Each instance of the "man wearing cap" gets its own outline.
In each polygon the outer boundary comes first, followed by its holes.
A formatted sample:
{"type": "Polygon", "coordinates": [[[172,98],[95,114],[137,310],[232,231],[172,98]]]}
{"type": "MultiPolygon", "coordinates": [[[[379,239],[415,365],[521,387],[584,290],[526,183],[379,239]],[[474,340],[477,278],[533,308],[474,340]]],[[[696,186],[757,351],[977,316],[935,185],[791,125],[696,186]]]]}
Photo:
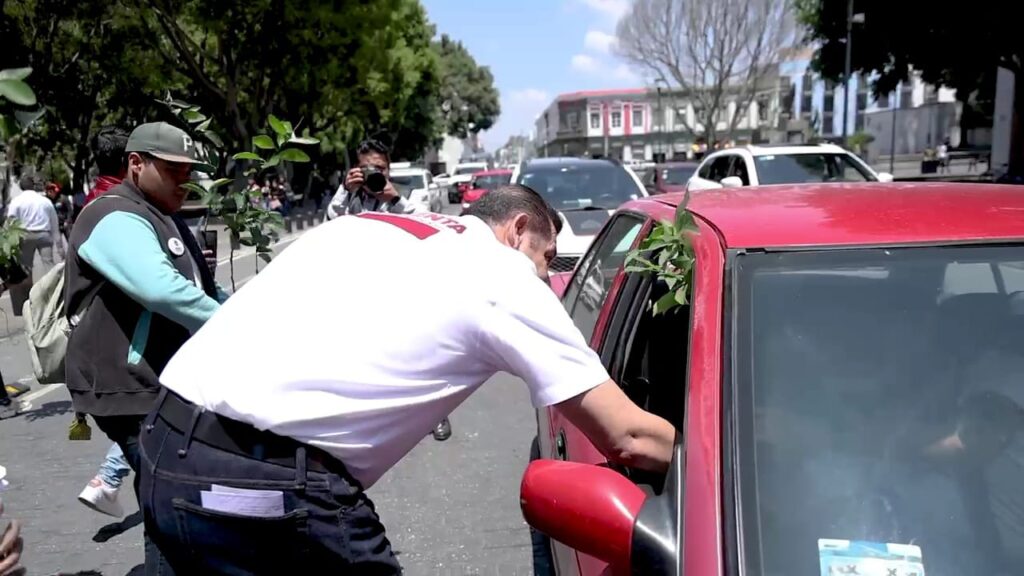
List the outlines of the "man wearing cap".
{"type": "MultiPolygon", "coordinates": [[[[203,281],[203,259],[196,244],[184,236],[171,216],[182,207],[188,192],[181,185],[189,181],[192,170],[213,171],[199,161],[194,142],[184,131],[165,123],[140,124],[130,135],[126,147],[127,173],[123,181],[84,208],[72,230],[65,280],[65,309],[72,327],[66,358],[66,383],[76,412],[91,414],[98,427],[121,447],[132,469],[139,471],[138,438],[142,419],[152,408],[160,388],[158,376],[178,348],[216,311],[223,296],[212,281],[203,281]]],[[[152,555],[147,541],[147,564],[152,555]]]]}

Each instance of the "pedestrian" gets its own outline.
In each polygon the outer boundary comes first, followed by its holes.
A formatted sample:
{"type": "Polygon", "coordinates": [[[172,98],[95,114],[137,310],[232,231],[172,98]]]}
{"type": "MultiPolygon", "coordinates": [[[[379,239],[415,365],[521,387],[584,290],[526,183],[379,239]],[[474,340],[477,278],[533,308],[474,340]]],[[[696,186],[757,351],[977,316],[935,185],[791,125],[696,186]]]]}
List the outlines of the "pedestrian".
{"type": "Polygon", "coordinates": [[[62,257],[61,251],[63,246],[61,241],[58,216],[52,201],[45,196],[42,181],[34,175],[23,175],[20,184],[23,191],[9,203],[7,217],[17,219],[25,233],[20,246],[20,262],[28,277],[22,282],[10,286],[12,306],[15,316],[21,316],[24,303],[27,299],[33,283],[33,272],[35,257],[37,252],[43,265],[43,274],[53,267],[57,259],[62,257]]]}
{"type": "Polygon", "coordinates": [[[94,478],[88,484],[78,496],[80,502],[91,509],[100,513],[119,518],[124,516],[124,509],[118,500],[118,496],[124,480],[131,473],[131,467],[120,445],[115,442],[110,447],[94,478]]]}
{"type": "MultiPolygon", "coordinates": [[[[182,185],[190,180],[192,170],[213,170],[199,161],[193,140],[183,131],[163,122],[139,125],[126,142],[127,170],[125,179],[86,206],[73,227],[65,278],[66,294],[65,308],[72,326],[66,357],[66,382],[75,411],[91,415],[99,428],[120,447],[138,482],[139,462],[138,439],[142,420],[154,404],[160,389],[158,376],[171,356],[217,309],[225,297],[212,280],[199,247],[182,221],[173,218],[188,196],[182,185]]],[[[146,538],[146,570],[158,569],[159,555],[146,538]]]]}
{"type": "MultiPolygon", "coordinates": [[[[417,205],[406,201],[395,189],[390,179],[390,150],[378,140],[369,139],[362,142],[357,149],[357,166],[350,169],[346,176],[345,181],[338,189],[327,209],[325,217],[329,220],[345,215],[354,215],[366,212],[379,212],[407,214],[417,212],[417,205]],[[370,171],[380,172],[386,179],[386,185],[382,191],[374,193],[366,184],[366,174],[370,171]]],[[[436,441],[445,441],[451,437],[452,431],[450,420],[446,417],[436,424],[431,433],[436,441]]]]}
{"type": "Polygon", "coordinates": [[[144,465],[139,482],[145,526],[177,574],[396,574],[401,572],[367,490],[438,422],[497,372],[507,372],[525,380],[535,407],[554,405],[611,460],[631,467],[665,471],[676,435],[672,424],[637,407],[616,385],[547,284],[548,264],[555,255],[560,218],[535,191],[520,185],[506,185],[489,193],[456,218],[432,213],[409,215],[370,213],[343,217],[307,232],[266,267],[177,353],[160,377],[165,391],[145,423],[140,443],[144,465]],[[266,302],[314,287],[330,291],[336,304],[325,308],[317,298],[296,298],[287,314],[267,313],[266,302]],[[251,352],[270,340],[281,340],[281,354],[270,358],[251,352]],[[429,306],[406,307],[410,286],[429,306]],[[464,297],[449,298],[457,287],[464,297]]]}
{"type": "Polygon", "coordinates": [[[949,173],[949,161],[950,141],[948,137],[943,140],[943,142],[938,146],[937,155],[939,162],[939,167],[940,173],[949,173]]]}
{"type": "Polygon", "coordinates": [[[92,140],[92,151],[98,173],[93,185],[85,199],[85,205],[101,195],[119,185],[125,177],[128,168],[125,155],[125,149],[129,135],[123,130],[114,126],[105,126],[96,133],[92,140]]]}

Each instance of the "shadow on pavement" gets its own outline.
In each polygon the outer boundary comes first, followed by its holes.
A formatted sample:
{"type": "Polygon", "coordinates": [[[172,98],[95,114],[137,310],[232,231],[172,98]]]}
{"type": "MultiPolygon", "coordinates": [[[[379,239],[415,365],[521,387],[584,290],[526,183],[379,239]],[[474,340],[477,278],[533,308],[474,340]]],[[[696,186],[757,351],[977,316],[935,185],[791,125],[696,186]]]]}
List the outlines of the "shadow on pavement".
{"type": "Polygon", "coordinates": [[[112,538],[121,534],[142,523],[142,519],[141,511],[138,511],[128,516],[121,521],[102,526],[93,537],[93,541],[99,543],[106,542],[112,538]]]}
{"type": "Polygon", "coordinates": [[[73,412],[71,401],[59,401],[55,402],[49,402],[42,405],[39,408],[28,411],[22,414],[26,421],[32,422],[50,417],[68,414],[73,412]]]}

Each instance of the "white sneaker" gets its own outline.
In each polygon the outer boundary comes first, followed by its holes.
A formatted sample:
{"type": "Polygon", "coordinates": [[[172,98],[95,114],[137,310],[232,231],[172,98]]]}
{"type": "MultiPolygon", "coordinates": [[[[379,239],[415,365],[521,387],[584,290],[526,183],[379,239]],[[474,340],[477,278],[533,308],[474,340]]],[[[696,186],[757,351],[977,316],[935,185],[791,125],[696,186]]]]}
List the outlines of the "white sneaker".
{"type": "Polygon", "coordinates": [[[98,477],[94,477],[78,497],[79,501],[88,507],[98,512],[119,518],[124,517],[124,512],[122,507],[117,500],[119,489],[107,485],[103,480],[98,477]]]}
{"type": "Polygon", "coordinates": [[[12,417],[27,411],[32,408],[31,402],[17,400],[13,400],[8,406],[0,406],[0,420],[12,417]]]}

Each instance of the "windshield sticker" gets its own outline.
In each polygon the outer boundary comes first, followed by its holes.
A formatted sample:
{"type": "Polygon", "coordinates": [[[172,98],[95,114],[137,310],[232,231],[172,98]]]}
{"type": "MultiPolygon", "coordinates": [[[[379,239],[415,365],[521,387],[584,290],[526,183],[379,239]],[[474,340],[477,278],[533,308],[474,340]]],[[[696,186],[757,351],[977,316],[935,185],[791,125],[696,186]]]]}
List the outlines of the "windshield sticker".
{"type": "Polygon", "coordinates": [[[578,204],[579,207],[582,208],[587,207],[593,205],[593,203],[592,199],[588,198],[582,198],[577,200],[578,204]]]}
{"type": "Polygon", "coordinates": [[[925,576],[921,549],[916,545],[830,539],[818,539],[818,545],[821,576],[925,576]]]}

